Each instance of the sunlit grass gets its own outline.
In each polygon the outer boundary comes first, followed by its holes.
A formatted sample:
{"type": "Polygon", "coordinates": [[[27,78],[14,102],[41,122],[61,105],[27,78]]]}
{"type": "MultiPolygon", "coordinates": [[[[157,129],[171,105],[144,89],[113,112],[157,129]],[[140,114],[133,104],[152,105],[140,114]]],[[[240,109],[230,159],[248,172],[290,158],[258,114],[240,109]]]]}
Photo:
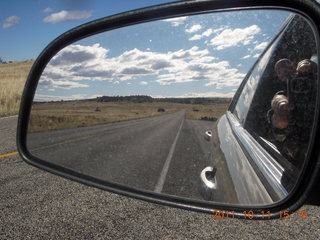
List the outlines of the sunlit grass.
{"type": "Polygon", "coordinates": [[[24,85],[28,74],[33,63],[33,61],[26,61],[24,62],[18,62],[12,63],[0,64],[0,117],[13,115],[17,114],[19,109],[21,97],[24,85]]]}
{"type": "Polygon", "coordinates": [[[29,127],[29,131],[33,132],[53,130],[69,128],[77,128],[97,125],[131,120],[149,117],[164,114],[176,112],[185,108],[187,119],[199,120],[205,117],[210,118],[218,118],[226,111],[227,105],[226,103],[219,103],[207,105],[195,104],[185,104],[164,102],[144,103],[122,102],[107,102],[85,101],[70,101],[68,102],[60,102],[38,103],[34,104],[33,107],[29,127]],[[164,109],[164,112],[159,111],[159,109],[164,109]]]}

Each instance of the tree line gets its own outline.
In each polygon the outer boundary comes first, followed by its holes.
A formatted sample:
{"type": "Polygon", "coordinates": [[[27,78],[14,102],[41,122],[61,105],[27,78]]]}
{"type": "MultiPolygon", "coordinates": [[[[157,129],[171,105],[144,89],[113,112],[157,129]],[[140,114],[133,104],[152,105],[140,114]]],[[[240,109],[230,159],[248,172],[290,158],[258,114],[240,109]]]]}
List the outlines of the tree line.
{"type": "Polygon", "coordinates": [[[167,102],[176,103],[189,104],[203,104],[224,103],[229,103],[231,100],[231,98],[208,97],[186,98],[154,98],[150,96],[144,95],[134,95],[130,96],[102,96],[91,100],[95,100],[98,102],[117,102],[122,101],[127,102],[140,103],[167,102]]]}

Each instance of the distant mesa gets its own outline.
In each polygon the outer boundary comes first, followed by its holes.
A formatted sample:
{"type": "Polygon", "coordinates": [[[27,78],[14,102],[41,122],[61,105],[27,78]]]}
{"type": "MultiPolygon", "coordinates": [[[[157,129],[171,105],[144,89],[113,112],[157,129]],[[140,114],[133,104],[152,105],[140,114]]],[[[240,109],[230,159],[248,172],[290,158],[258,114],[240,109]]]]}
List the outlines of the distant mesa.
{"type": "MultiPolygon", "coordinates": [[[[208,98],[210,97],[189,98],[152,98],[151,96],[143,95],[135,95],[131,96],[107,96],[97,97],[96,100],[98,102],[116,102],[120,101],[138,103],[142,103],[163,102],[170,102],[174,103],[191,104],[203,104],[224,103],[229,103],[231,100],[231,98],[222,98],[216,97],[208,98]]],[[[198,111],[195,108],[194,111],[198,111]]]]}
{"type": "MultiPolygon", "coordinates": [[[[232,98],[209,97],[189,98],[154,98],[150,96],[144,95],[132,95],[130,96],[103,96],[95,98],[90,99],[66,100],[57,100],[55,101],[51,100],[45,101],[36,101],[36,103],[41,103],[52,102],[56,103],[71,102],[81,101],[81,102],[85,101],[104,102],[121,102],[144,103],[155,103],[160,102],[188,104],[205,104],[203,105],[211,104],[226,103],[226,104],[230,103],[230,102],[232,98]]],[[[195,112],[200,111],[194,107],[193,111],[195,112]]],[[[95,110],[98,111],[100,110],[95,110]]]]}

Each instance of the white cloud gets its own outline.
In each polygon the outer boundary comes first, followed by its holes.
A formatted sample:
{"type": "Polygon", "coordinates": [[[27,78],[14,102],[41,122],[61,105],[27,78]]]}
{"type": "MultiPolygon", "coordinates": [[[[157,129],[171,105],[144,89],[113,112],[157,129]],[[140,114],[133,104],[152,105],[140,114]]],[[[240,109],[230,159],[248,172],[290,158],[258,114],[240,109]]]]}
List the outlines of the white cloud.
{"type": "Polygon", "coordinates": [[[90,86],[86,84],[77,83],[79,82],[69,81],[65,81],[67,80],[61,81],[47,80],[41,79],[39,82],[39,86],[44,87],[50,88],[51,91],[56,88],[59,88],[68,90],[73,88],[88,87],[90,86]]]}
{"type": "Polygon", "coordinates": [[[201,36],[203,35],[197,34],[188,39],[191,41],[199,40],[203,37],[201,36]]]}
{"type": "Polygon", "coordinates": [[[195,25],[194,25],[188,29],[184,30],[188,33],[193,33],[198,31],[203,28],[202,27],[202,26],[198,24],[197,24],[195,25]]]}
{"type": "Polygon", "coordinates": [[[205,37],[208,37],[214,33],[216,33],[221,31],[225,28],[221,28],[215,29],[210,28],[208,29],[201,34],[197,34],[193,36],[190,38],[189,39],[190,41],[199,40],[205,37]]]}
{"type": "Polygon", "coordinates": [[[95,95],[91,95],[89,98],[93,99],[92,98],[102,97],[104,95],[98,94],[93,94],[95,95]]]}
{"type": "Polygon", "coordinates": [[[10,16],[6,18],[2,26],[3,26],[4,30],[5,29],[9,28],[19,23],[20,22],[20,18],[17,16],[10,16]]]}
{"type": "Polygon", "coordinates": [[[138,84],[143,85],[148,85],[148,82],[144,81],[142,81],[138,84]]]}
{"type": "Polygon", "coordinates": [[[51,61],[51,65],[63,65],[86,63],[93,60],[97,61],[105,58],[109,51],[109,50],[106,49],[100,46],[100,44],[95,44],[91,46],[85,46],[74,44],[65,48],[56,55],[51,61]]]}
{"type": "Polygon", "coordinates": [[[92,15],[92,11],[66,11],[65,10],[55,13],[52,14],[43,19],[44,22],[51,23],[58,23],[62,22],[80,20],[90,18],[92,15]]]}
{"type": "Polygon", "coordinates": [[[221,50],[230,47],[232,47],[240,45],[246,45],[250,44],[253,40],[255,35],[260,32],[260,28],[256,25],[252,25],[252,26],[246,28],[240,29],[242,28],[232,29],[226,29],[219,34],[217,36],[210,40],[209,45],[213,45],[217,50],[221,50]]]}
{"type": "Polygon", "coordinates": [[[254,47],[254,50],[263,50],[267,47],[268,43],[269,42],[263,42],[254,47]]]}
{"type": "Polygon", "coordinates": [[[256,53],[253,57],[253,58],[257,58],[262,54],[259,53],[257,55],[256,53]]]}
{"type": "Polygon", "coordinates": [[[109,81],[117,84],[122,81],[137,81],[144,86],[146,82],[139,78],[143,76],[153,80],[161,85],[167,85],[179,83],[199,81],[208,86],[213,86],[217,89],[229,86],[237,87],[242,80],[244,75],[234,68],[230,67],[229,62],[225,61],[217,61],[217,59],[211,56],[209,51],[195,46],[189,49],[182,49],[165,53],[146,51],[142,51],[136,48],[122,53],[118,56],[110,58],[108,55],[109,50],[102,47],[98,44],[87,46],[73,44],[60,51],[50,62],[43,73],[41,79],[41,83],[51,85],[55,88],[63,88],[86,87],[86,85],[79,85],[81,80],[97,81],[109,81]],[[77,83],[72,85],[73,80],[77,83]]]}
{"type": "Polygon", "coordinates": [[[183,24],[187,18],[188,17],[178,17],[176,18],[166,19],[162,21],[169,22],[173,27],[177,27],[183,24]]]}
{"type": "Polygon", "coordinates": [[[181,68],[177,71],[171,71],[170,73],[159,75],[156,81],[161,85],[168,85],[176,83],[181,83],[198,81],[202,81],[205,86],[212,86],[220,89],[224,87],[235,86],[239,86],[240,83],[245,75],[241,73],[236,69],[230,67],[228,61],[212,62],[203,62],[195,59],[194,61],[181,63],[181,68]]]}
{"type": "Polygon", "coordinates": [[[203,50],[199,50],[199,47],[195,46],[190,49],[186,50],[184,50],[182,49],[174,52],[170,52],[168,53],[171,58],[174,59],[188,59],[192,58],[192,59],[196,57],[203,57],[209,54],[209,52],[207,49],[203,50]]]}
{"type": "Polygon", "coordinates": [[[52,9],[48,7],[48,8],[43,9],[43,11],[41,12],[45,13],[49,13],[53,11],[53,9],[52,9]]]}
{"type": "Polygon", "coordinates": [[[202,37],[203,36],[209,37],[213,32],[214,34],[214,30],[213,29],[209,29],[202,33],[202,37]]]}
{"type": "Polygon", "coordinates": [[[234,96],[235,92],[236,91],[232,91],[227,93],[216,92],[215,91],[211,92],[199,93],[191,92],[187,93],[180,96],[176,96],[179,98],[191,98],[208,97],[215,97],[228,98],[232,98],[234,96]]]}
{"type": "Polygon", "coordinates": [[[196,98],[205,97],[212,98],[216,97],[227,98],[232,98],[234,95],[236,91],[236,89],[234,89],[227,93],[215,92],[216,91],[207,92],[189,92],[182,95],[177,96],[173,96],[155,95],[151,95],[151,97],[156,98],[196,98]]]}
{"type": "Polygon", "coordinates": [[[247,55],[243,57],[241,58],[243,59],[247,59],[253,57],[251,55],[247,55]]]}
{"type": "Polygon", "coordinates": [[[93,96],[89,96],[85,94],[78,94],[67,96],[58,96],[42,94],[37,94],[36,92],[34,99],[34,101],[39,102],[59,101],[63,100],[65,101],[72,100],[76,100],[85,99],[96,98],[93,96]]]}

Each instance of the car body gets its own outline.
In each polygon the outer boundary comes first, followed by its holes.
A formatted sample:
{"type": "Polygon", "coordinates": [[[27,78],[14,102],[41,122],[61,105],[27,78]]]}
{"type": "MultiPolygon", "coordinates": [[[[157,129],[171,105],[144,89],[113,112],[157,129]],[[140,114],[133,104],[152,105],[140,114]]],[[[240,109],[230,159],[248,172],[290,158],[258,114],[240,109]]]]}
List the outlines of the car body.
{"type": "Polygon", "coordinates": [[[276,144],[270,133],[273,124],[268,122],[267,115],[268,111],[271,107],[271,102],[273,95],[285,88],[274,74],[274,66],[277,61],[285,56],[289,56],[297,63],[316,54],[315,39],[311,39],[309,43],[305,46],[298,46],[301,41],[292,39],[293,32],[298,32],[304,29],[306,33],[312,31],[298,15],[292,15],[259,58],[247,75],[232,101],[227,112],[219,121],[214,132],[216,136],[213,137],[213,145],[218,147],[214,147],[213,160],[217,166],[217,182],[223,186],[230,184],[229,192],[225,192],[225,202],[232,203],[237,203],[243,205],[250,205],[269,204],[280,200],[289,194],[300,174],[301,166],[296,166],[284,155],[276,144]],[[283,48],[288,45],[291,47],[283,48]],[[292,45],[288,44],[292,41],[292,45]],[[294,52],[292,48],[296,48],[294,52]]]}

